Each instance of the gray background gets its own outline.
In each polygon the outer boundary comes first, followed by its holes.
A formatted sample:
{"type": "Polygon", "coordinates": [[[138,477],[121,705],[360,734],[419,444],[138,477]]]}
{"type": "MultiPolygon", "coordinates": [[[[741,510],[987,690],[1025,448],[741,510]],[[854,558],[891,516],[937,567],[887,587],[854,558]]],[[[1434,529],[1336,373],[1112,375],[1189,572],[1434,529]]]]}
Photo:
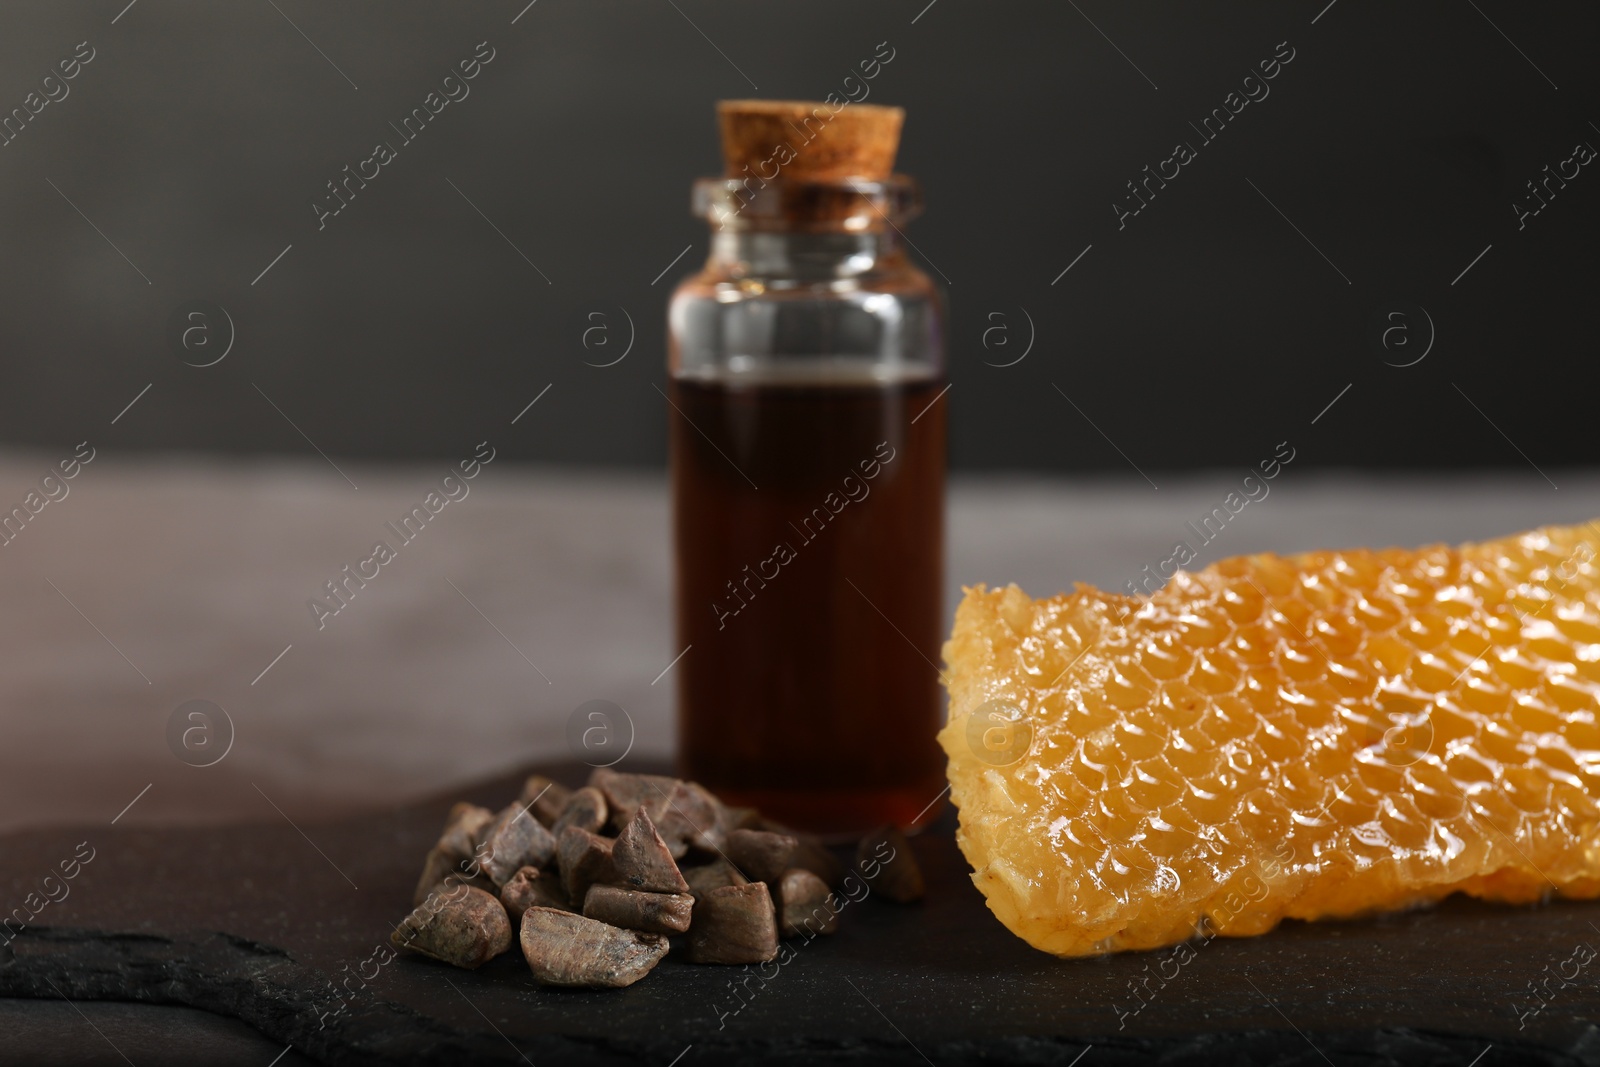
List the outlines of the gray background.
{"type": "Polygon", "coordinates": [[[492,431],[512,459],[657,468],[664,462],[663,308],[672,283],[705,255],[706,227],[686,210],[690,181],[718,168],[713,101],[743,95],[822,98],[885,40],[896,50],[869,99],[909,108],[900,168],[924,181],[928,211],[908,230],[930,270],[950,280],[952,459],[956,467],[1131,472],[1254,463],[1291,437],[1301,465],[1413,466],[1590,464],[1600,448],[1588,427],[1597,178],[1586,169],[1519,233],[1511,204],[1527,181],[1597,132],[1594,5],[1428,4],[974,4],[955,0],[761,5],[682,0],[342,4],[99,0],[79,4],[9,3],[0,14],[0,108],[11,109],[85,38],[96,59],[1,153],[0,440],[57,448],[89,437],[111,449],[265,452],[369,458],[461,457],[492,431]],[[310,204],[345,164],[353,165],[483,40],[497,53],[471,87],[320,233],[310,204]],[[1153,165],[1283,40],[1297,57],[1146,210],[1119,232],[1111,204],[1146,164],[1153,165]],[[164,337],[173,309],[198,297],[226,306],[238,333],[228,359],[204,370],[182,365],[164,337]],[[1374,322],[1388,311],[1421,307],[1438,335],[1423,363],[1395,369],[1423,346],[1384,352],[1374,322]],[[611,348],[584,349],[591,312],[605,313],[611,348]],[[549,385],[511,437],[498,428],[549,385]],[[603,370],[628,339],[624,309],[638,331],[628,358],[603,370]]]}

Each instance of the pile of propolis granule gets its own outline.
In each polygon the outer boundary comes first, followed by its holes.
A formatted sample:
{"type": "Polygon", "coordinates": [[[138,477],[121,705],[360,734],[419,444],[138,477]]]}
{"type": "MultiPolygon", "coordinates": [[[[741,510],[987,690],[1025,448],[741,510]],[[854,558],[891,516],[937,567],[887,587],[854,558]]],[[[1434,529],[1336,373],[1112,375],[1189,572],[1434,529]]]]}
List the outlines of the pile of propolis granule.
{"type": "Polygon", "coordinates": [[[541,775],[528,778],[521,797],[498,813],[467,803],[456,804],[436,845],[428,854],[415,896],[416,908],[390,936],[394,946],[471,970],[511,948],[513,929],[535,978],[549,986],[626,987],[650,972],[676,943],[689,963],[750,965],[781,959],[782,940],[833,933],[845,903],[872,895],[902,904],[922,899],[925,884],[910,844],[898,828],[886,826],[859,841],[852,869],[817,839],[788,831],[751,809],[730,808],[697,783],[657,775],[595,770],[586,786],[573,791],[541,775]]]}

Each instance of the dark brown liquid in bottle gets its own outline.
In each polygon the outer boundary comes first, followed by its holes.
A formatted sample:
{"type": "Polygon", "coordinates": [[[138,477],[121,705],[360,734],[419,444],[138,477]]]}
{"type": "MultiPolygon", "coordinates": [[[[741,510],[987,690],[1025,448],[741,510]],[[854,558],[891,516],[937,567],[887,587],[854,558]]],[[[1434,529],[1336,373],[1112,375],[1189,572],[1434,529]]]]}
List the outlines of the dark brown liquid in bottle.
{"type": "Polygon", "coordinates": [[[943,718],[938,668],[943,628],[943,493],[945,458],[945,403],[933,403],[944,383],[931,379],[893,383],[742,386],[680,379],[673,382],[671,428],[680,645],[693,646],[678,665],[679,749],[685,775],[788,825],[824,833],[858,832],[884,822],[921,825],[938,813],[944,761],[935,737],[943,718]]]}

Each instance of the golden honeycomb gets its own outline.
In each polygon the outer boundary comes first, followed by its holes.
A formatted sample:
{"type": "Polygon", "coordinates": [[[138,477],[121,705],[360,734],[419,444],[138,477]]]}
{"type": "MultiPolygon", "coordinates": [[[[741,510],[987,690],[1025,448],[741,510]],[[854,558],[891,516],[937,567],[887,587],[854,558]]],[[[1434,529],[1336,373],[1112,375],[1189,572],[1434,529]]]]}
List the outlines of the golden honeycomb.
{"type": "Polygon", "coordinates": [[[1283,920],[1346,917],[1425,904],[1454,892],[1511,903],[1600,894],[1600,570],[1594,561],[1600,526],[1552,527],[1481,544],[1239,557],[1176,576],[1148,599],[1105,593],[1081,584],[1074,593],[1034,601],[1017,588],[967,590],[944,651],[952,710],[940,737],[961,822],[957,837],[992,911],[1008,928],[1038,948],[1065,956],[1169,945],[1198,935],[1258,935],[1283,920]]]}

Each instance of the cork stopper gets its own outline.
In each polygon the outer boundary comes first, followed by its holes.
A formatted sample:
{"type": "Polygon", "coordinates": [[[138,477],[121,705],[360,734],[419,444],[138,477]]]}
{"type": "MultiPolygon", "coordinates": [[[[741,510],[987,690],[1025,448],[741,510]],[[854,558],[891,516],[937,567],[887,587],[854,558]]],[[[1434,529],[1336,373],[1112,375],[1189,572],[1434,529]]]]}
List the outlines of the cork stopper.
{"type": "Polygon", "coordinates": [[[881,182],[892,175],[904,114],[902,108],[848,103],[836,107],[825,102],[758,100],[719,101],[718,110],[726,175],[731,178],[790,179],[834,181],[850,178],[881,182]]]}

